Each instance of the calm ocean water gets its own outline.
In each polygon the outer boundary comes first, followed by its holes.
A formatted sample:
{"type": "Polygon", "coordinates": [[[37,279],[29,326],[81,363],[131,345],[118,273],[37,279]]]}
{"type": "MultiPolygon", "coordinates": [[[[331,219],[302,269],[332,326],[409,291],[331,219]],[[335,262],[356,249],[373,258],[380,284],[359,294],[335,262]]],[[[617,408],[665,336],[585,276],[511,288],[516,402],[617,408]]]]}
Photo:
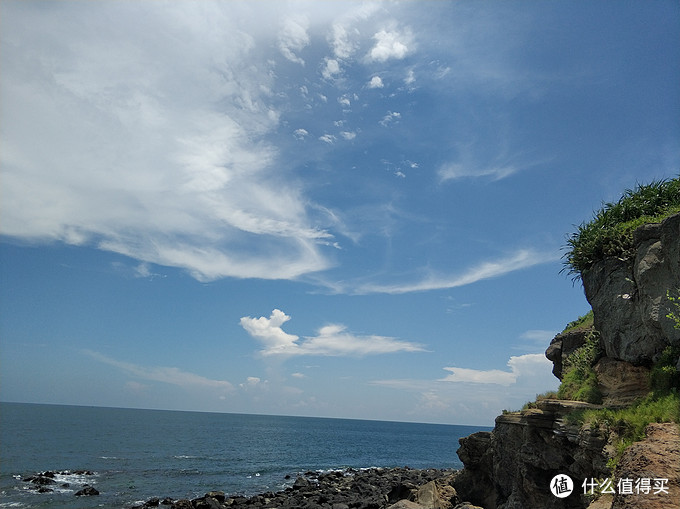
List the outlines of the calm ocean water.
{"type": "Polygon", "coordinates": [[[414,468],[461,468],[457,455],[458,438],[483,429],[478,427],[334,419],[186,412],[4,403],[0,403],[0,507],[83,508],[87,507],[124,508],[152,497],[193,498],[212,490],[222,490],[229,494],[252,494],[283,489],[292,484],[297,474],[310,470],[406,466],[414,468]],[[95,472],[93,476],[63,475],[53,493],[38,494],[26,489],[28,484],[20,479],[45,470],[87,470],[95,472]],[[74,497],[85,482],[100,490],[100,497],[74,497]]]}

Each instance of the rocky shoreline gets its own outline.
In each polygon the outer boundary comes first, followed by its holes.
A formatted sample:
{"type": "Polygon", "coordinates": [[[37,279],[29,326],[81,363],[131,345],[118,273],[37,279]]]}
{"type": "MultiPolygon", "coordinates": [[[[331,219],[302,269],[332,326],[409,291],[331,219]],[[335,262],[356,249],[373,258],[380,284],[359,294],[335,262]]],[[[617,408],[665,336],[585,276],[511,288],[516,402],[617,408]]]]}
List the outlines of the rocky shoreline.
{"type": "MultiPolygon", "coordinates": [[[[453,484],[460,471],[435,469],[414,469],[407,467],[391,468],[350,469],[322,473],[310,471],[294,478],[290,476],[285,477],[293,484],[281,491],[261,493],[253,496],[228,495],[221,491],[212,491],[193,500],[155,497],[124,509],[147,509],[153,507],[164,507],[168,509],[368,509],[473,509],[477,506],[461,503],[453,484]]],[[[24,482],[31,483],[36,491],[44,493],[52,490],[47,487],[56,484],[55,475],[62,472],[43,472],[24,478],[24,482]]],[[[86,484],[84,489],[74,494],[78,496],[98,496],[99,492],[86,484]]],[[[83,475],[94,475],[93,471],[82,471],[83,475]]]]}
{"type": "Polygon", "coordinates": [[[167,506],[171,509],[275,509],[303,509],[447,509],[457,507],[461,509],[475,507],[470,505],[461,505],[452,484],[457,472],[453,470],[442,470],[432,469],[420,470],[404,468],[375,468],[363,470],[350,469],[325,473],[309,472],[297,477],[291,486],[282,491],[264,493],[250,497],[240,496],[227,496],[224,492],[214,491],[192,500],[185,499],[179,500],[154,498],[129,509],[145,509],[151,507],[167,506]]]}

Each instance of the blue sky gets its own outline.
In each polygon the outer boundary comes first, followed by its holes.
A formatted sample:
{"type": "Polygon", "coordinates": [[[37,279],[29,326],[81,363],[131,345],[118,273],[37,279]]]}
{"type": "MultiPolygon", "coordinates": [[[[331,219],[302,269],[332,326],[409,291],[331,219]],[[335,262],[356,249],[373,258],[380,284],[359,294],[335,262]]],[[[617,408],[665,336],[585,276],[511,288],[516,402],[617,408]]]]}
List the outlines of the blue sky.
{"type": "Polygon", "coordinates": [[[589,309],[581,288],[561,272],[566,236],[602,204],[638,183],[676,176],[680,165],[680,6],[675,1],[603,2],[29,2],[0,2],[0,234],[0,400],[12,401],[359,418],[488,425],[503,408],[513,409],[558,384],[543,353],[553,335],[589,309]]]}

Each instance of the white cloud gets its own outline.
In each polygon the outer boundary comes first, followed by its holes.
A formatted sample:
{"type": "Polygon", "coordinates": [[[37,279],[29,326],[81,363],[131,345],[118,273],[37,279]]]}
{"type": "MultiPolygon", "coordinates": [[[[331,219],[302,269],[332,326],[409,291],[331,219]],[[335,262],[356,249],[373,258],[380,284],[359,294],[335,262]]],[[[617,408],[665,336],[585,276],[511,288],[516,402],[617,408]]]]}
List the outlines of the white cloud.
{"type": "Polygon", "coordinates": [[[368,88],[374,89],[377,88],[383,88],[384,84],[380,76],[373,76],[368,84],[368,88]]]}
{"type": "Polygon", "coordinates": [[[394,121],[400,119],[401,117],[401,113],[397,112],[388,111],[388,112],[379,123],[383,126],[386,127],[394,121]]]}
{"type": "Polygon", "coordinates": [[[322,70],[322,75],[325,79],[330,80],[334,78],[337,75],[341,73],[341,70],[339,61],[335,59],[325,58],[325,64],[322,70]]]}
{"type": "Polygon", "coordinates": [[[324,135],[323,135],[318,138],[319,140],[329,144],[333,144],[335,142],[336,138],[334,135],[326,134],[324,135]]]}
{"type": "Polygon", "coordinates": [[[297,347],[296,343],[300,336],[288,334],[280,327],[292,318],[280,310],[274,309],[269,318],[263,317],[258,318],[244,317],[240,318],[240,324],[250,336],[263,343],[265,350],[268,354],[277,353],[285,353],[297,347]]]}
{"type": "Polygon", "coordinates": [[[258,377],[251,376],[247,377],[245,382],[239,384],[239,388],[247,392],[254,390],[269,390],[269,380],[263,380],[258,377]]]}
{"type": "Polygon", "coordinates": [[[345,140],[349,140],[348,141],[353,139],[356,138],[356,132],[345,131],[341,131],[340,134],[345,140]]]}
{"type": "Polygon", "coordinates": [[[401,400],[412,410],[414,417],[428,415],[432,418],[438,415],[443,419],[453,413],[467,416],[480,424],[493,424],[494,418],[504,409],[517,409],[540,393],[556,389],[558,382],[551,372],[552,364],[541,354],[529,354],[511,357],[506,364],[507,368],[482,370],[454,367],[446,367],[448,375],[438,380],[426,379],[408,379],[374,380],[370,384],[399,391],[401,400]]]}
{"type": "Polygon", "coordinates": [[[282,28],[279,35],[278,47],[284,57],[290,61],[304,65],[305,61],[294,53],[303,49],[311,42],[307,32],[309,25],[309,20],[305,17],[299,16],[297,17],[289,17],[284,20],[282,28]]]}
{"type": "Polygon", "coordinates": [[[337,100],[339,104],[343,106],[345,108],[349,108],[351,105],[351,100],[349,95],[345,94],[346,95],[339,96],[337,100]]]}
{"type": "Polygon", "coordinates": [[[308,136],[309,132],[303,128],[299,128],[294,131],[294,135],[297,139],[301,140],[308,136]]]}
{"type": "Polygon", "coordinates": [[[355,335],[347,331],[345,326],[337,324],[331,324],[320,328],[317,335],[302,339],[298,336],[287,333],[280,327],[291,318],[276,308],[268,318],[264,317],[257,318],[242,317],[240,321],[241,325],[249,335],[263,344],[264,348],[260,353],[265,356],[277,355],[286,356],[315,355],[320,356],[358,356],[382,354],[400,352],[412,352],[425,351],[421,345],[389,337],[373,335],[355,335]]]}
{"type": "MultiPolygon", "coordinates": [[[[183,268],[201,281],[227,277],[293,278],[330,267],[320,248],[331,236],[314,225],[309,213],[310,201],[277,165],[278,149],[262,139],[279,125],[279,113],[271,103],[274,75],[255,38],[277,37],[264,31],[258,17],[275,15],[250,4],[174,3],[158,10],[154,3],[103,3],[96,9],[82,9],[80,5],[60,3],[45,11],[36,5],[4,5],[4,14],[15,22],[3,24],[8,42],[3,51],[1,72],[3,147],[0,158],[4,176],[0,199],[3,234],[37,242],[59,241],[77,245],[89,245],[130,256],[142,262],[183,268]],[[140,29],[148,22],[156,28],[152,31],[140,29]]],[[[278,48],[292,52],[307,44],[304,18],[286,19],[278,48]]]]}
{"type": "Polygon", "coordinates": [[[360,286],[356,291],[360,293],[380,293],[397,294],[420,291],[425,291],[459,287],[467,285],[483,280],[498,277],[508,273],[527,268],[540,264],[556,261],[561,257],[555,253],[541,253],[531,250],[523,249],[508,257],[495,261],[484,262],[477,265],[460,274],[454,275],[434,274],[414,283],[386,285],[373,284],[360,286]]]}
{"type": "Polygon", "coordinates": [[[511,371],[504,371],[495,369],[489,370],[482,370],[454,367],[445,367],[444,369],[452,373],[439,380],[446,382],[457,382],[481,384],[493,384],[507,386],[517,383],[518,378],[524,376],[533,376],[543,373],[551,368],[552,364],[543,354],[528,354],[519,356],[511,356],[507,364],[511,371]]]}
{"type": "MultiPolygon", "coordinates": [[[[332,33],[331,37],[334,55],[339,59],[349,59],[356,50],[357,44],[351,40],[347,27],[339,23],[335,23],[332,28],[332,33]]],[[[356,30],[353,34],[356,35],[356,30]]]]}
{"type": "Polygon", "coordinates": [[[412,37],[410,31],[399,32],[395,30],[393,31],[381,30],[372,37],[376,42],[372,49],[368,53],[367,58],[369,61],[380,62],[384,62],[390,59],[402,59],[411,51],[407,45],[412,44],[412,37]]]}
{"type": "Polygon", "coordinates": [[[515,373],[498,370],[479,370],[463,368],[449,367],[443,369],[452,372],[440,381],[453,382],[464,382],[490,384],[497,384],[507,386],[515,383],[516,377],[515,373]]]}
{"type": "MultiPolygon", "coordinates": [[[[230,382],[223,380],[210,379],[206,377],[185,371],[175,367],[143,366],[117,360],[97,352],[88,350],[83,350],[85,354],[96,360],[117,368],[130,375],[141,379],[169,384],[187,388],[203,388],[218,389],[225,392],[231,392],[235,389],[230,382]]],[[[136,385],[141,388],[143,386],[133,381],[131,386],[136,385]]]]}
{"type": "Polygon", "coordinates": [[[509,176],[517,172],[518,168],[514,165],[500,166],[495,166],[484,168],[473,167],[457,163],[450,163],[439,168],[438,175],[442,181],[472,177],[490,177],[494,180],[500,180],[509,176]]]}

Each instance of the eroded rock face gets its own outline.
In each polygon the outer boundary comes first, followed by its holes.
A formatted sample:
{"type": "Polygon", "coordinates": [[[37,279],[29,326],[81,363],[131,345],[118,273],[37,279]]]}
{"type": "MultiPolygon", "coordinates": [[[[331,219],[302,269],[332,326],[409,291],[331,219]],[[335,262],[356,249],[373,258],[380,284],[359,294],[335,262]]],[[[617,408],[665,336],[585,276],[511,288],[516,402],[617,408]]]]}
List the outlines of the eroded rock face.
{"type": "Polygon", "coordinates": [[[592,333],[592,328],[579,328],[567,331],[557,335],[551,342],[545,354],[548,359],[553,362],[553,368],[552,372],[558,379],[562,380],[563,368],[567,357],[576,350],[585,344],[588,335],[592,333]]]}
{"type": "Polygon", "coordinates": [[[456,489],[461,499],[472,501],[487,509],[492,509],[496,507],[496,494],[492,480],[494,452],[491,446],[492,432],[478,432],[459,439],[460,446],[457,453],[465,468],[459,472],[455,482],[456,489]]]}
{"type": "Polygon", "coordinates": [[[585,403],[548,400],[538,404],[539,408],[505,414],[498,417],[493,431],[475,434],[460,440],[461,446],[457,454],[466,467],[455,480],[455,488],[460,498],[488,509],[522,509],[532,507],[550,507],[581,508],[586,507],[586,500],[576,494],[561,500],[555,499],[549,488],[551,479],[558,474],[568,474],[574,479],[606,476],[607,470],[605,448],[607,441],[601,430],[564,425],[562,416],[575,409],[593,407],[585,403]]]}
{"type": "Polygon", "coordinates": [[[604,406],[624,406],[630,404],[638,398],[646,396],[650,389],[650,370],[643,366],[635,366],[628,362],[618,360],[607,357],[603,357],[593,366],[598,379],[598,386],[602,394],[604,406]]]}
{"type": "Polygon", "coordinates": [[[651,365],[667,345],[680,345],[680,330],[674,328],[675,323],[666,316],[672,308],[666,293],[680,288],[680,214],[676,214],[657,224],[644,225],[634,232],[634,244],[636,248],[635,260],[622,260],[612,257],[599,262],[581,275],[586,296],[593,309],[596,329],[600,332],[602,346],[606,357],[628,362],[634,365],[651,365]]]}

